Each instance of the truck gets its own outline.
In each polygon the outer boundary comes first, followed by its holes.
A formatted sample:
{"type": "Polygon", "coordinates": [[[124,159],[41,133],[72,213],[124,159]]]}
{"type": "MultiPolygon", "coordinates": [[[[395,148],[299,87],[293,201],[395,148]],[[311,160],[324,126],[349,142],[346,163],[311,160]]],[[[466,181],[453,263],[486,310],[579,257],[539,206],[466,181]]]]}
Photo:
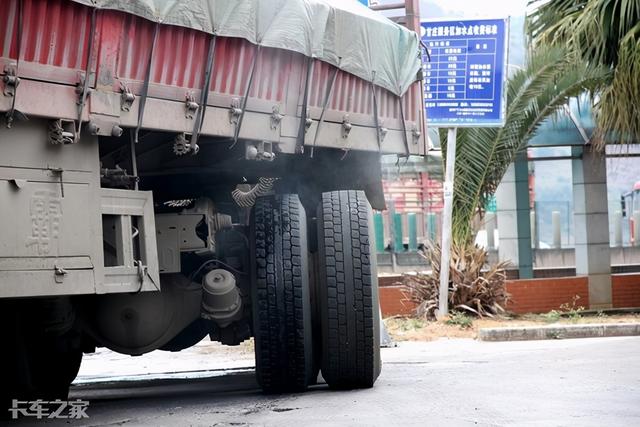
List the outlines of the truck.
{"type": "MultiPolygon", "coordinates": [[[[628,218],[629,242],[632,246],[637,243],[638,235],[638,214],[636,213],[640,211],[640,181],[636,181],[633,186],[632,190],[621,194],[620,199],[620,214],[622,218],[628,218]]],[[[620,228],[620,235],[618,244],[623,245],[623,227],[621,223],[620,228]]]]}
{"type": "Polygon", "coordinates": [[[134,356],[157,350],[177,352],[208,338],[232,346],[254,337],[257,381],[266,392],[302,391],[315,382],[319,371],[331,388],[372,387],[380,372],[378,292],[375,255],[372,251],[372,209],[384,209],[380,170],[381,154],[422,155],[427,151],[419,36],[353,0],[5,0],[0,9],[0,236],[0,326],[4,360],[0,385],[2,399],[65,399],[84,355],[99,347],[134,356]]]}

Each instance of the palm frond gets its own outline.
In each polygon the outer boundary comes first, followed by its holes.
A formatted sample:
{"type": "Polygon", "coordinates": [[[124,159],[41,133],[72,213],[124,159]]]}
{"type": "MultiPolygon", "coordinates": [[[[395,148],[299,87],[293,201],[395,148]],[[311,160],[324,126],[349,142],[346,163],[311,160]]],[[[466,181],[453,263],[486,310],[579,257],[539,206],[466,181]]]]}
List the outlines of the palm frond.
{"type": "Polygon", "coordinates": [[[535,49],[542,47],[561,46],[566,49],[568,58],[575,64],[585,64],[591,67],[607,67],[612,71],[598,81],[593,91],[593,105],[594,117],[598,127],[597,140],[601,149],[608,140],[629,143],[640,141],[640,119],[638,107],[640,103],[640,91],[638,87],[640,79],[640,0],[531,0],[528,5],[535,10],[526,19],[526,28],[531,46],[535,49]]]}
{"type": "MultiPolygon", "coordinates": [[[[508,167],[520,150],[524,149],[527,143],[544,120],[552,116],[568,102],[570,98],[591,90],[601,78],[609,72],[604,67],[577,67],[568,59],[565,51],[559,48],[540,49],[530,60],[526,69],[520,70],[509,79],[507,89],[507,105],[505,126],[501,128],[465,128],[459,130],[457,138],[455,179],[453,207],[453,241],[461,245],[471,242],[475,235],[472,220],[478,214],[482,215],[484,207],[489,197],[494,194],[508,167]]],[[[446,150],[446,138],[441,134],[443,150],[446,150]]]]}

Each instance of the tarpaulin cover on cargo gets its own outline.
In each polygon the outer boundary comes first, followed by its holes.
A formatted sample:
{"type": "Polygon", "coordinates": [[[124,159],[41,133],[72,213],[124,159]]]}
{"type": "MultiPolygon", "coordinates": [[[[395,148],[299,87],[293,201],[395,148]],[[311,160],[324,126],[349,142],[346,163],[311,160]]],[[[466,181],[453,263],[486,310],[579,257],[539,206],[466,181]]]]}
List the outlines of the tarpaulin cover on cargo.
{"type": "Polygon", "coordinates": [[[221,36],[243,38],[257,45],[294,51],[326,62],[386,89],[397,95],[403,95],[416,78],[421,65],[419,54],[419,40],[416,34],[353,0],[93,0],[73,0],[85,5],[128,12],[156,22],[186,27],[221,36]]]}

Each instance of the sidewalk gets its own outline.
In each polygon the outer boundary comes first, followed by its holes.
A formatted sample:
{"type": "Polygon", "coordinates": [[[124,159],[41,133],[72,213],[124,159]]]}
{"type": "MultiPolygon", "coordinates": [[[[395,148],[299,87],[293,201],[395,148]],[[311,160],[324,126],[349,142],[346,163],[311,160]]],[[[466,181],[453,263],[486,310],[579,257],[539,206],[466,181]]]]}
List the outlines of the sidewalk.
{"type": "Polygon", "coordinates": [[[513,341],[534,340],[557,339],[584,338],[635,336],[640,335],[640,323],[605,324],[561,325],[554,325],[531,327],[483,328],[479,330],[478,339],[482,341],[513,341]]]}

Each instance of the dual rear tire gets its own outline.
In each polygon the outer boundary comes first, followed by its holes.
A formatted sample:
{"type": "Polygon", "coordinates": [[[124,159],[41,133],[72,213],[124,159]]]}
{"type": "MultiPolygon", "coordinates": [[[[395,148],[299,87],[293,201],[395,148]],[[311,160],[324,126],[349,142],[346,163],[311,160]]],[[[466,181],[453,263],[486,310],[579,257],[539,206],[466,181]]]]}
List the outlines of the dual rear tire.
{"type": "Polygon", "coordinates": [[[314,370],[310,296],[308,267],[306,214],[296,195],[258,198],[254,210],[253,225],[255,269],[254,273],[253,308],[256,363],[256,374],[259,385],[267,392],[303,391],[312,381],[317,374],[314,370]]]}
{"type": "Polygon", "coordinates": [[[355,191],[323,193],[317,214],[319,263],[315,280],[309,279],[309,261],[305,210],[296,195],[283,195],[261,198],[256,202],[252,224],[254,269],[253,308],[257,379],[261,387],[268,392],[301,391],[314,382],[320,366],[325,380],[332,388],[351,388],[372,387],[380,372],[378,291],[375,260],[370,254],[371,209],[363,192],[355,191]],[[313,320],[320,326],[313,332],[313,320]],[[312,313],[319,318],[312,320],[312,313]],[[316,284],[312,290],[310,283],[316,284]]]}
{"type": "Polygon", "coordinates": [[[362,191],[339,191],[323,194],[321,205],[318,209],[318,243],[320,267],[318,285],[318,300],[321,326],[322,356],[321,369],[325,381],[333,388],[371,388],[381,372],[380,347],[380,322],[378,306],[378,288],[375,255],[371,256],[370,235],[372,228],[372,215],[370,206],[362,191]]]}

